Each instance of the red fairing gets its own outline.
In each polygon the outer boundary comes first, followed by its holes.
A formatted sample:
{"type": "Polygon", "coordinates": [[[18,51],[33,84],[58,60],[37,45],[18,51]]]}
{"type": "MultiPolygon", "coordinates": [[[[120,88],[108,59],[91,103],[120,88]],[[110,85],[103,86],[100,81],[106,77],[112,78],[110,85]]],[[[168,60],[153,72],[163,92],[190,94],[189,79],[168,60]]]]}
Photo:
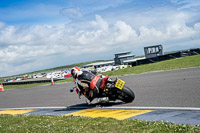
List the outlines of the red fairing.
{"type": "Polygon", "coordinates": [[[97,83],[100,78],[100,76],[95,76],[91,82],[90,83],[90,88],[93,89],[95,88],[93,87],[95,87],[97,83]]]}
{"type": "Polygon", "coordinates": [[[109,77],[107,76],[105,76],[102,80],[102,82],[100,88],[103,89],[104,88],[106,84],[105,84],[109,77]]]}

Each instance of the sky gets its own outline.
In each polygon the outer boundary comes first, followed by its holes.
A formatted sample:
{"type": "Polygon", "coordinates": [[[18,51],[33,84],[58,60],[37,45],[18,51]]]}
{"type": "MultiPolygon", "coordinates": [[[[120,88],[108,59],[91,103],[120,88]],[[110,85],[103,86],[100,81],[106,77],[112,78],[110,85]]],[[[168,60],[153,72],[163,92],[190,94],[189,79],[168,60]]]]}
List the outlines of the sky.
{"type": "Polygon", "coordinates": [[[200,48],[200,0],[47,0],[0,0],[0,77],[13,75],[40,70],[61,66],[88,61],[101,60],[109,60],[114,58],[114,54],[119,52],[130,51],[137,56],[144,55],[144,47],[149,46],[162,44],[165,52],[193,48],[200,48]]]}

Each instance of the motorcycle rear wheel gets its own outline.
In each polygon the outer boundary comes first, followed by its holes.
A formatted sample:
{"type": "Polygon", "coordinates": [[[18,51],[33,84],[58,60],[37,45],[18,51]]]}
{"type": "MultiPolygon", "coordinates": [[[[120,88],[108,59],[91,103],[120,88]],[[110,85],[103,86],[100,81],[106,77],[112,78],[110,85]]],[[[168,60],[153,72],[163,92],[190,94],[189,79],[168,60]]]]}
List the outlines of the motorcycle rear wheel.
{"type": "Polygon", "coordinates": [[[122,90],[120,91],[119,91],[118,96],[117,100],[118,99],[126,103],[130,103],[131,102],[135,99],[135,95],[133,91],[129,88],[125,86],[124,86],[122,90]]]}

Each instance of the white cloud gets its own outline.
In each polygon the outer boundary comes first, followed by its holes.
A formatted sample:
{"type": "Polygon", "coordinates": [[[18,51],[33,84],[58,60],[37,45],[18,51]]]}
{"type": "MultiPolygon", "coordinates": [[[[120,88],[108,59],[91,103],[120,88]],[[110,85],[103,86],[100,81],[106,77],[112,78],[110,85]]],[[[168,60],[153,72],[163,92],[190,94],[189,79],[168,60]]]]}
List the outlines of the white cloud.
{"type": "Polygon", "coordinates": [[[200,32],[200,23],[195,23],[194,25],[194,29],[198,32],[200,32]]]}
{"type": "Polygon", "coordinates": [[[5,25],[6,24],[0,21],[0,29],[4,27],[5,25]]]}
{"type": "MultiPolygon", "coordinates": [[[[96,15],[96,19],[92,21],[88,21],[81,23],[87,25],[84,27],[75,29],[69,25],[63,26],[40,25],[30,26],[31,27],[25,26],[13,26],[7,25],[1,22],[0,25],[0,63],[1,61],[0,70],[0,75],[9,75],[26,72],[43,68],[50,66],[59,62],[63,65],[66,63],[71,64],[71,63],[64,59],[73,60],[75,56],[80,56],[78,62],[85,60],[81,58],[83,55],[100,54],[102,58],[104,54],[113,52],[113,54],[116,53],[112,50],[122,48],[119,50],[133,50],[144,46],[148,43],[150,45],[163,43],[168,42],[175,40],[180,40],[177,44],[181,45],[181,40],[192,37],[200,35],[200,23],[196,23],[190,27],[185,24],[185,21],[190,18],[190,17],[183,13],[179,13],[172,15],[177,17],[173,19],[170,19],[168,24],[161,28],[156,27],[142,26],[138,27],[134,27],[125,21],[121,20],[114,21],[113,23],[109,23],[106,19],[99,15],[96,15]],[[58,55],[60,55],[58,59],[55,59],[58,55]],[[54,60],[51,59],[53,56],[54,60]]],[[[183,42],[183,46],[186,46],[186,44],[196,46],[196,42],[198,42],[199,38],[195,38],[192,40],[188,40],[187,43],[183,42]]],[[[79,23],[75,25],[78,27],[79,23]]]]}
{"type": "Polygon", "coordinates": [[[96,21],[92,21],[91,24],[95,27],[99,28],[103,30],[107,30],[108,28],[108,24],[105,20],[104,21],[100,15],[96,15],[96,21]]]}
{"type": "Polygon", "coordinates": [[[117,29],[117,30],[114,35],[115,35],[115,37],[116,43],[129,41],[130,39],[134,38],[136,39],[138,37],[136,31],[134,29],[133,30],[131,26],[126,24],[126,23],[122,21],[118,21],[115,25],[115,26],[117,29]]]}

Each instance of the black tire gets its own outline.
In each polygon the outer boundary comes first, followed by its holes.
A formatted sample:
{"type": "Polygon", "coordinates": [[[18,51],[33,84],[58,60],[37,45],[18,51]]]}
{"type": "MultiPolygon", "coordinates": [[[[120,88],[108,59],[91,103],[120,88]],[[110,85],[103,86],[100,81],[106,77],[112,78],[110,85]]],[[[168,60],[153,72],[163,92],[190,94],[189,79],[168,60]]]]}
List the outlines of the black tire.
{"type": "Polygon", "coordinates": [[[121,91],[117,91],[119,92],[118,95],[118,99],[126,103],[130,103],[131,102],[135,99],[135,95],[133,91],[129,88],[125,86],[124,86],[122,90],[121,91]]]}

